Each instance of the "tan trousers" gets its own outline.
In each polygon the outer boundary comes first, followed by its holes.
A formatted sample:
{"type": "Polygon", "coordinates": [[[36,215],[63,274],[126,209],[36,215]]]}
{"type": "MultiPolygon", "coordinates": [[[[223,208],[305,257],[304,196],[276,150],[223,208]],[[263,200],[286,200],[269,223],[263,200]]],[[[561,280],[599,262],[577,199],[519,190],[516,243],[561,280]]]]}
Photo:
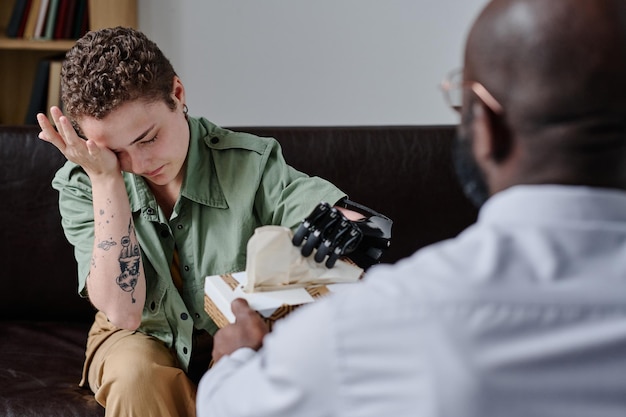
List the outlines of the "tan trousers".
{"type": "Polygon", "coordinates": [[[119,417],[195,417],[195,404],[196,386],[177,365],[175,355],[159,340],[141,333],[119,329],[109,323],[104,314],[99,312],[88,336],[85,366],[81,386],[87,380],[98,403],[105,407],[105,415],[119,417]]]}

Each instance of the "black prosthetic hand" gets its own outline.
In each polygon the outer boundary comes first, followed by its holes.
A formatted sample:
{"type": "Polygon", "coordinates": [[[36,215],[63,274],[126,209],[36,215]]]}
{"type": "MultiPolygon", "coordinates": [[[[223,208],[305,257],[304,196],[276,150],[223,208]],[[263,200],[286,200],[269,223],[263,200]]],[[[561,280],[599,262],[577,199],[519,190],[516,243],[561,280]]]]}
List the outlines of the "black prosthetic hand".
{"type": "Polygon", "coordinates": [[[324,202],[320,203],[300,225],[293,237],[293,244],[299,248],[302,244],[301,254],[306,257],[312,254],[314,249],[317,249],[314,258],[316,262],[322,262],[326,259],[325,265],[330,269],[341,256],[347,256],[361,268],[366,269],[379,261],[385,249],[389,248],[391,236],[392,220],[385,216],[357,203],[344,199],[339,203],[346,208],[361,213],[366,218],[356,221],[348,220],[340,211],[324,202]]]}

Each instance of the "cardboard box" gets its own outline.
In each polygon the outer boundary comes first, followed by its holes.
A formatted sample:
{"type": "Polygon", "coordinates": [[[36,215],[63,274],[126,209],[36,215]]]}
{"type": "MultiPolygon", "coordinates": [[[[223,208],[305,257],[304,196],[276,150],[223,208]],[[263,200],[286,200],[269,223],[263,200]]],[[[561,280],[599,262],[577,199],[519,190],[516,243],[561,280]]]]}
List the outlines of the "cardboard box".
{"type": "Polygon", "coordinates": [[[247,280],[245,271],[238,273],[210,276],[205,278],[205,297],[204,302],[205,310],[217,325],[221,328],[230,323],[234,323],[235,319],[231,309],[231,302],[237,298],[245,298],[252,308],[260,313],[271,328],[275,321],[285,316],[298,307],[312,302],[319,298],[331,293],[343,290],[355,283],[312,286],[307,288],[293,288],[274,291],[270,291],[247,293],[242,289],[247,280]]]}

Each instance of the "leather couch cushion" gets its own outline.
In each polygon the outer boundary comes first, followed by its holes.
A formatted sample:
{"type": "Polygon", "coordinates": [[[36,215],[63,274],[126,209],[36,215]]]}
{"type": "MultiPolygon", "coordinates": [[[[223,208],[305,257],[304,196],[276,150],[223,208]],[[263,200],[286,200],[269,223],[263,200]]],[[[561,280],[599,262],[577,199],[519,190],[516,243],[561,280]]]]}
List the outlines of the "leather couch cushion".
{"type": "Polygon", "coordinates": [[[9,417],[27,416],[34,417],[103,416],[104,410],[95,400],[90,390],[78,387],[81,376],[88,324],[72,324],[60,322],[21,322],[3,321],[0,326],[0,416],[9,417]]]}
{"type": "Polygon", "coordinates": [[[78,296],[76,270],[72,249],[63,235],[57,201],[57,192],[51,188],[51,181],[55,172],[65,161],[64,156],[51,145],[37,138],[39,128],[32,126],[18,126],[0,128],[0,223],[0,252],[7,261],[0,270],[0,277],[4,288],[0,293],[0,317],[7,319],[16,318],[24,320],[53,320],[92,321],[93,310],[90,304],[78,296]]]}

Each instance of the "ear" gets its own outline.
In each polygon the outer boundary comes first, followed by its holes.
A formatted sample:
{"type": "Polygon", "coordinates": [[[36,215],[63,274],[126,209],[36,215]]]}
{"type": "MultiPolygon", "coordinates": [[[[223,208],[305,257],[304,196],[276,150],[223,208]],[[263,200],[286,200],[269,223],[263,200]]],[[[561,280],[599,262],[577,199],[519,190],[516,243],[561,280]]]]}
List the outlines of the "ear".
{"type": "Polygon", "coordinates": [[[174,76],[172,90],[172,98],[180,105],[181,109],[184,104],[185,106],[185,90],[181,80],[178,76],[174,76]]]}
{"type": "Polygon", "coordinates": [[[479,100],[476,100],[472,105],[472,111],[474,115],[473,149],[475,158],[484,169],[491,164],[499,164],[505,161],[511,154],[513,147],[512,138],[509,130],[504,122],[502,115],[494,113],[491,109],[479,100]]]}

